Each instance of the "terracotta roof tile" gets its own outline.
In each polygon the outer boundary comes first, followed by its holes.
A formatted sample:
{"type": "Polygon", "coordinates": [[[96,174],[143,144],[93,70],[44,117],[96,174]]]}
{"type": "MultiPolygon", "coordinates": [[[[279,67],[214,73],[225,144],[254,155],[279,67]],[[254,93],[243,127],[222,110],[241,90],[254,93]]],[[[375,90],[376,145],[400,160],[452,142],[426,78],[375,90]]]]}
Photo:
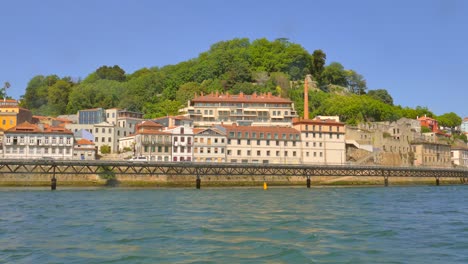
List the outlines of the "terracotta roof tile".
{"type": "Polygon", "coordinates": [[[95,145],[92,141],[85,139],[81,139],[77,141],[76,144],[81,145],[95,145]]]}

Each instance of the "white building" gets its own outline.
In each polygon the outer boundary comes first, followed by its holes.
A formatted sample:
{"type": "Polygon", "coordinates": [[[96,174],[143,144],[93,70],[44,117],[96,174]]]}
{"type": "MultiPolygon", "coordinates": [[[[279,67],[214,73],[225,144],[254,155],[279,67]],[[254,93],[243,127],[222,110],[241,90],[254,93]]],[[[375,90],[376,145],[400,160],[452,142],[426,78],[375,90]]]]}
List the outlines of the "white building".
{"type": "Polygon", "coordinates": [[[289,127],[250,126],[216,126],[226,133],[227,137],[227,161],[233,163],[257,163],[296,164],[300,164],[301,160],[300,156],[301,150],[300,133],[296,129],[289,127]]]}
{"type": "Polygon", "coordinates": [[[468,148],[458,147],[453,147],[451,150],[451,160],[453,165],[457,166],[468,167],[468,148]]]}
{"type": "Polygon", "coordinates": [[[337,165],[345,163],[346,159],[345,134],[345,128],[344,123],[338,122],[336,118],[328,119],[323,119],[317,118],[315,119],[310,119],[300,120],[293,123],[293,127],[301,132],[301,145],[302,143],[301,159],[303,164],[326,164],[337,165]]]}
{"type": "Polygon", "coordinates": [[[164,131],[172,134],[172,161],[176,162],[181,161],[193,161],[193,136],[194,138],[193,128],[188,126],[177,126],[179,127],[171,128],[164,131]]]}
{"type": "Polygon", "coordinates": [[[72,132],[62,127],[56,127],[39,125],[35,125],[25,122],[15,127],[11,128],[4,132],[3,142],[4,152],[4,158],[11,159],[36,159],[46,157],[54,159],[68,160],[73,158],[73,154],[74,140],[72,132]]]}

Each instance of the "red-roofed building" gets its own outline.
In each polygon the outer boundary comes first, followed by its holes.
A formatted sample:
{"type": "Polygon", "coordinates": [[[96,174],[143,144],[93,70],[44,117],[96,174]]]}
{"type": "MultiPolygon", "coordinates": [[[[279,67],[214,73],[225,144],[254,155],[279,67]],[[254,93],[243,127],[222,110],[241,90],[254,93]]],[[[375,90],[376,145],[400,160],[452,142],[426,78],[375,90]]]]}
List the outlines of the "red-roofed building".
{"type": "Polygon", "coordinates": [[[171,160],[172,134],[168,132],[162,131],[163,126],[159,124],[152,121],[144,121],[136,126],[136,133],[134,137],[134,157],[146,157],[150,161],[166,161],[166,162],[171,160]]]}
{"type": "Polygon", "coordinates": [[[237,95],[223,94],[217,92],[206,95],[198,96],[188,102],[188,106],[185,110],[190,118],[193,119],[195,127],[208,127],[219,124],[232,124],[258,126],[291,126],[292,119],[298,117],[291,100],[272,95],[271,93],[246,95],[242,93],[237,95]]]}
{"type": "Polygon", "coordinates": [[[222,131],[226,133],[227,139],[227,154],[226,158],[228,162],[237,163],[262,163],[301,164],[301,149],[300,132],[294,128],[288,127],[250,126],[225,126],[216,126],[222,131]]]}
{"type": "Polygon", "coordinates": [[[62,127],[55,127],[44,125],[35,125],[28,122],[27,121],[4,132],[3,142],[4,152],[4,157],[11,159],[33,159],[45,157],[56,159],[73,159],[73,150],[74,144],[73,133],[69,130],[62,127]]]}
{"type": "Polygon", "coordinates": [[[96,152],[97,152],[95,144],[91,141],[86,139],[79,139],[75,144],[74,148],[73,159],[84,160],[95,160],[96,158],[96,152]]]}
{"type": "Polygon", "coordinates": [[[419,117],[418,119],[420,122],[422,127],[426,127],[430,129],[432,132],[439,133],[438,121],[432,118],[425,116],[423,117],[419,117]]]}

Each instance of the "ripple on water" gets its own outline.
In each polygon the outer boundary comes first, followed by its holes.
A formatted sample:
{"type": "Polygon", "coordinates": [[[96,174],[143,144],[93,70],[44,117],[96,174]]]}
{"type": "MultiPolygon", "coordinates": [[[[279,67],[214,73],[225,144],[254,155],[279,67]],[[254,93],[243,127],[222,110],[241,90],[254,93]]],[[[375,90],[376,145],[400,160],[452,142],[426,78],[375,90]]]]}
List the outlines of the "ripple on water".
{"type": "Polygon", "coordinates": [[[88,190],[63,190],[53,193],[41,190],[0,190],[0,262],[11,263],[376,263],[422,263],[428,260],[440,263],[467,263],[468,233],[468,206],[463,201],[468,200],[467,187],[420,187],[360,188],[272,188],[266,192],[255,188],[207,189],[198,191],[187,189],[126,190],[118,189],[88,190]]]}

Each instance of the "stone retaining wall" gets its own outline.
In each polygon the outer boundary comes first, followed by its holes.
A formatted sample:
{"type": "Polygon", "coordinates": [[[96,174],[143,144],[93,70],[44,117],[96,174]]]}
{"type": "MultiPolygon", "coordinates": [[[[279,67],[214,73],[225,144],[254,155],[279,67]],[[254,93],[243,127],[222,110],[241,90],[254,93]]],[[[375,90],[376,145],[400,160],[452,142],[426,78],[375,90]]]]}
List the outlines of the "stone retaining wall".
{"type": "MultiPolygon", "coordinates": [[[[146,187],[170,187],[174,186],[187,187],[195,186],[196,176],[172,176],[162,175],[158,176],[140,175],[118,175],[115,180],[109,180],[102,179],[99,175],[91,174],[81,175],[57,175],[57,186],[104,186],[108,185],[146,187]]],[[[306,185],[306,178],[302,176],[264,176],[201,176],[201,186],[261,186],[265,180],[270,186],[289,185],[306,185]]],[[[383,177],[370,177],[340,176],[335,177],[331,176],[311,176],[311,181],[312,185],[377,185],[384,186],[384,181],[383,177]]],[[[0,177],[0,186],[50,186],[51,179],[51,175],[45,174],[30,174],[26,175],[12,174],[2,174],[0,177]]],[[[435,185],[435,178],[429,177],[389,177],[389,185],[435,185]]],[[[440,178],[440,184],[458,184],[462,183],[459,178],[440,178]]]]}

